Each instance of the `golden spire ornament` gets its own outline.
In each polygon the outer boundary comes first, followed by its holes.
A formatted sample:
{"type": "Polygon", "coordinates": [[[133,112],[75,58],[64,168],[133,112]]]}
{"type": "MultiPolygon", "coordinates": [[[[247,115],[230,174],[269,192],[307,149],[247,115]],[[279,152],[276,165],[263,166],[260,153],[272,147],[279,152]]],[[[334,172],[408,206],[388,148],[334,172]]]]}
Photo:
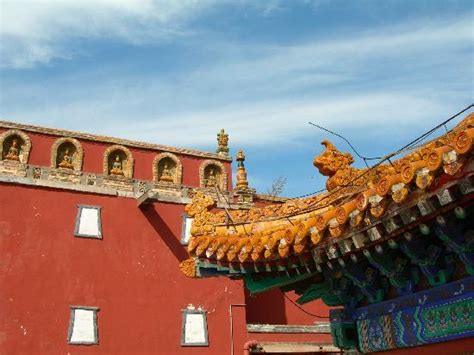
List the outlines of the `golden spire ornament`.
{"type": "Polygon", "coordinates": [[[238,167],[236,175],[237,181],[236,186],[237,190],[243,190],[248,189],[247,173],[246,172],[244,164],[245,158],[245,156],[242,150],[241,150],[237,153],[236,157],[237,165],[238,167]]]}
{"type": "Polygon", "coordinates": [[[228,142],[229,141],[228,134],[226,134],[224,129],[222,128],[218,134],[217,135],[217,139],[218,147],[216,152],[220,155],[227,156],[228,156],[229,151],[228,142]]]}

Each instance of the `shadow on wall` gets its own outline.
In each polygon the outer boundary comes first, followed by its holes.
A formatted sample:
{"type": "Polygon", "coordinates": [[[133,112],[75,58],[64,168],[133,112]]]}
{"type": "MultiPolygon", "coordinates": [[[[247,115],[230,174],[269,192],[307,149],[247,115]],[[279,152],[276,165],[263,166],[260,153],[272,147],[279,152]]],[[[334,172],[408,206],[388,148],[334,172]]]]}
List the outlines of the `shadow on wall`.
{"type": "Polygon", "coordinates": [[[188,254],[185,248],[176,237],[160,215],[153,207],[152,205],[147,205],[140,209],[144,215],[155,230],[158,236],[163,240],[171,252],[175,255],[176,259],[180,262],[185,260],[188,258],[188,254]]]}
{"type": "Polygon", "coordinates": [[[286,315],[284,294],[278,289],[268,291],[255,295],[250,295],[247,289],[245,289],[245,303],[247,304],[246,311],[246,315],[247,323],[254,324],[287,324],[287,319],[286,315]]]}

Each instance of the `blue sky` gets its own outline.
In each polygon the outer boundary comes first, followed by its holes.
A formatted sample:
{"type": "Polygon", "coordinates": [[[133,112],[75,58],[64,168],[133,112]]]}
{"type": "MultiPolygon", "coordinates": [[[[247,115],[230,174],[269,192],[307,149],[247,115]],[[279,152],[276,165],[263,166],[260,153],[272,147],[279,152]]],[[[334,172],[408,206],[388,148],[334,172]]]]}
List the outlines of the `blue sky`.
{"type": "MultiPolygon", "coordinates": [[[[307,1],[148,0],[44,1],[0,0],[0,119],[107,135],[177,146],[215,150],[215,134],[221,127],[229,131],[232,154],[242,148],[247,156],[246,165],[251,185],[263,193],[279,175],[288,177],[284,195],[293,196],[319,190],[325,183],[312,165],[313,156],[322,151],[319,141],[329,136],[306,123],[312,121],[347,136],[364,155],[382,155],[399,147],[471,103],[474,95],[474,1],[409,0],[307,1]]],[[[328,137],[343,150],[349,150],[345,143],[334,137],[328,137]]]]}

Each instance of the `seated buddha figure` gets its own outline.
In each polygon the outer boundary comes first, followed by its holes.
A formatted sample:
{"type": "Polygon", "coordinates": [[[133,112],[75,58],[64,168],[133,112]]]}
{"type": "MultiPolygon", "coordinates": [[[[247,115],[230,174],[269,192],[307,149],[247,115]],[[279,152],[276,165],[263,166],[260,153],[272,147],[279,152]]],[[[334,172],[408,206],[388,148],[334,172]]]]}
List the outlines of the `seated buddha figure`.
{"type": "Polygon", "coordinates": [[[67,148],[64,153],[62,161],[60,162],[58,166],[62,168],[71,169],[75,168],[74,167],[72,161],[73,163],[73,160],[69,152],[69,148],[67,148]]]}
{"type": "Polygon", "coordinates": [[[6,154],[5,159],[15,161],[20,161],[19,157],[19,153],[18,140],[16,139],[14,139],[11,146],[8,151],[7,156],[6,154]]]}
{"type": "Polygon", "coordinates": [[[167,163],[165,163],[159,179],[162,182],[173,182],[174,179],[170,170],[167,163]]]}
{"type": "Polygon", "coordinates": [[[207,177],[205,186],[208,187],[215,187],[216,185],[216,177],[214,173],[214,169],[210,169],[208,177],[207,177]]]}
{"type": "Polygon", "coordinates": [[[112,169],[110,170],[110,174],[115,175],[123,176],[124,175],[122,167],[122,163],[119,155],[118,154],[115,156],[115,160],[112,165],[112,169]]]}

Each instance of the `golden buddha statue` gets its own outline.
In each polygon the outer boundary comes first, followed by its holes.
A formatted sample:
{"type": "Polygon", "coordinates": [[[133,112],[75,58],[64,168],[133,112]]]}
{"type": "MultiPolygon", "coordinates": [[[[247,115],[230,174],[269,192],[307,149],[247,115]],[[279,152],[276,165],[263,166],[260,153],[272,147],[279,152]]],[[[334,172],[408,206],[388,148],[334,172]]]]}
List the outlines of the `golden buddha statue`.
{"type": "Polygon", "coordinates": [[[119,155],[118,154],[115,156],[115,160],[112,165],[112,169],[110,170],[110,174],[114,175],[118,175],[122,176],[124,175],[122,167],[122,162],[119,155]]]}
{"type": "Polygon", "coordinates": [[[214,169],[210,169],[209,174],[207,177],[205,186],[208,187],[215,187],[216,185],[216,177],[214,173],[214,169]]]}
{"type": "Polygon", "coordinates": [[[74,169],[73,160],[69,152],[69,148],[66,148],[62,160],[59,164],[58,166],[62,168],[70,169],[74,169]]]}
{"type": "Polygon", "coordinates": [[[14,138],[11,146],[8,151],[7,156],[6,154],[5,159],[15,161],[20,161],[19,154],[18,140],[14,138]]]}
{"type": "Polygon", "coordinates": [[[174,180],[171,172],[169,168],[167,163],[165,163],[162,170],[159,180],[163,182],[173,182],[174,180]]]}

